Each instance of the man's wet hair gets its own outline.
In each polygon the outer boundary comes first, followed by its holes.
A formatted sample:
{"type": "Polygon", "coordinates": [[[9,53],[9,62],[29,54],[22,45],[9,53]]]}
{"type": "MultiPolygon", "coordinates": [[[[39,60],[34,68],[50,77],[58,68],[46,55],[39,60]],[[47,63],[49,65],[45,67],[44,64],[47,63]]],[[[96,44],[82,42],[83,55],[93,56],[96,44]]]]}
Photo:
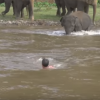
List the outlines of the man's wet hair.
{"type": "Polygon", "coordinates": [[[44,58],[43,58],[42,62],[42,66],[47,67],[48,67],[49,63],[49,60],[44,58]]]}

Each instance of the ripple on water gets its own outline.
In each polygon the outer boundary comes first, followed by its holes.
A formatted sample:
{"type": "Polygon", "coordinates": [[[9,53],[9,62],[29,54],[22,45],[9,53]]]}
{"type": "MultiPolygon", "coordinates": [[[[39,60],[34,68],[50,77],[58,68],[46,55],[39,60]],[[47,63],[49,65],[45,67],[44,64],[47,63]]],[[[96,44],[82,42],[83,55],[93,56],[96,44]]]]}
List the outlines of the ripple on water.
{"type": "MultiPolygon", "coordinates": [[[[29,54],[21,53],[7,53],[9,54],[5,53],[7,54],[2,54],[2,56],[0,56],[0,65],[5,67],[1,67],[0,70],[38,70],[42,69],[42,65],[41,64],[42,58],[40,56],[43,56],[42,52],[40,55],[37,53],[38,54],[27,53],[29,54]]],[[[61,68],[61,64],[58,64],[58,63],[55,59],[48,57],[45,58],[49,59],[51,65],[52,65],[56,68],[61,68]]]]}
{"type": "Polygon", "coordinates": [[[49,98],[59,99],[59,100],[64,98],[72,100],[89,100],[93,98],[95,99],[93,100],[100,100],[100,88],[99,90],[100,84],[100,56],[99,58],[100,52],[100,41],[99,36],[90,36],[93,35],[99,35],[100,31],[99,30],[95,31],[91,31],[87,32],[88,31],[76,32],[69,34],[71,35],[62,36],[65,35],[64,31],[60,30],[57,31],[52,29],[31,29],[24,28],[26,29],[10,29],[0,30],[2,31],[0,35],[0,45],[3,49],[0,49],[0,71],[1,69],[0,78],[0,99],[5,100],[11,99],[15,99],[15,98],[19,100],[20,98],[24,100],[26,96],[29,100],[34,99],[34,97],[38,98],[38,97],[42,99],[40,100],[45,100],[42,98],[48,98],[48,100],[52,100],[49,98]],[[42,57],[45,57],[49,59],[51,65],[55,66],[58,70],[47,71],[43,70],[41,65],[42,57]],[[8,47],[7,48],[3,48],[3,46],[8,47]],[[33,35],[35,34],[41,34],[39,35],[33,35]],[[17,52],[16,49],[20,49],[17,52]],[[12,48],[16,50],[11,50],[12,48]],[[53,36],[48,36],[48,35],[52,35],[53,36]],[[83,36],[82,38],[79,36],[83,36]],[[46,35],[41,35],[44,34],[46,35]],[[86,36],[88,37],[83,37],[86,36]],[[23,50],[26,49],[28,50],[23,50]]]}

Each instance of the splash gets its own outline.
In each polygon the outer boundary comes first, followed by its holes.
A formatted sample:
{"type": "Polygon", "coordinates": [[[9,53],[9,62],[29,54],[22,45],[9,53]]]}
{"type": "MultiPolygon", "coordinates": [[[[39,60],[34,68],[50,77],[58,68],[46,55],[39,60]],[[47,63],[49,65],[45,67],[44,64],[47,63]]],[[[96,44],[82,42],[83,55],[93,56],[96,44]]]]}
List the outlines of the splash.
{"type": "MultiPolygon", "coordinates": [[[[2,32],[7,33],[15,33],[16,34],[20,33],[25,34],[40,34],[45,35],[58,36],[62,36],[66,35],[65,31],[63,30],[58,30],[56,31],[52,29],[34,29],[30,30],[20,29],[22,30],[18,29],[4,29],[6,30],[1,30],[2,32]]],[[[69,36],[78,36],[91,35],[100,35],[100,30],[95,30],[85,31],[84,30],[77,32],[73,32],[70,34],[67,35],[69,36]]]]}
{"type": "Polygon", "coordinates": [[[100,35],[100,30],[92,31],[94,30],[88,31],[83,31],[83,30],[79,32],[72,32],[71,35],[82,35],[80,36],[89,35],[100,35]]]}
{"type": "MultiPolygon", "coordinates": [[[[100,35],[100,30],[98,30],[92,31],[94,30],[86,31],[83,30],[78,32],[73,32],[70,34],[67,35],[70,36],[83,36],[88,35],[86,36],[91,35],[89,36],[94,35],[100,35]]],[[[65,31],[53,31],[51,35],[61,36],[66,35],[65,31]]]]}

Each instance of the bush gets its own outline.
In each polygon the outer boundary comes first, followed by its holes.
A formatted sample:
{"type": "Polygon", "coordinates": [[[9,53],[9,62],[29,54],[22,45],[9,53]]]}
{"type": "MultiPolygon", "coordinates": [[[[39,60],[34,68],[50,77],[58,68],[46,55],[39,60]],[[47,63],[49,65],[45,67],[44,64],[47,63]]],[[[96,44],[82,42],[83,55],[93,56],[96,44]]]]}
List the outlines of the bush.
{"type": "Polygon", "coordinates": [[[100,4],[100,0],[98,0],[99,5],[100,4]]]}
{"type": "Polygon", "coordinates": [[[0,7],[4,7],[5,5],[3,2],[1,5],[0,3],[0,7]]]}
{"type": "MultiPolygon", "coordinates": [[[[44,2],[35,2],[34,5],[36,7],[41,7],[39,8],[43,7],[47,7],[56,6],[56,4],[54,3],[50,3],[46,1],[44,2]]],[[[2,7],[4,7],[6,5],[3,3],[1,4],[0,5],[2,7]]]]}
{"type": "Polygon", "coordinates": [[[46,1],[44,2],[36,2],[35,1],[34,6],[38,8],[38,10],[41,10],[42,7],[45,7],[46,9],[50,9],[54,6],[56,6],[56,4],[54,3],[50,3],[46,1]]]}

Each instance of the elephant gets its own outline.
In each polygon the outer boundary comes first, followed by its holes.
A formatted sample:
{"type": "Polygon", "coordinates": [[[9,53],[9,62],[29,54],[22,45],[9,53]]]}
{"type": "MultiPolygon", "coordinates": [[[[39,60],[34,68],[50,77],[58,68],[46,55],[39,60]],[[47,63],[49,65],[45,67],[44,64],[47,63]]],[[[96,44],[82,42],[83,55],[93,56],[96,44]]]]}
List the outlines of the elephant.
{"type": "MultiPolygon", "coordinates": [[[[89,5],[87,6],[92,5],[93,7],[93,21],[94,23],[96,13],[97,1],[99,0],[79,0],[85,2],[87,4],[89,5]]],[[[88,11],[87,10],[87,12],[88,12],[88,11]]]]}
{"type": "Polygon", "coordinates": [[[13,15],[15,15],[14,9],[13,0],[0,0],[0,4],[3,3],[5,3],[5,12],[4,10],[1,14],[4,16],[7,12],[8,13],[11,5],[12,3],[13,9],[13,15]]]}
{"type": "Polygon", "coordinates": [[[11,0],[0,0],[0,4],[3,3],[5,3],[5,11],[2,12],[2,15],[4,15],[9,12],[9,10],[12,3],[13,6],[13,1],[11,0]]]}
{"type": "Polygon", "coordinates": [[[97,0],[64,0],[66,7],[68,11],[67,14],[70,14],[73,10],[73,9],[77,8],[77,11],[85,11],[83,12],[88,13],[89,5],[92,5],[93,7],[93,23],[95,18],[96,12],[97,0]]]}
{"type": "Polygon", "coordinates": [[[57,6],[57,11],[56,15],[58,16],[62,16],[66,14],[66,11],[65,4],[64,0],[55,0],[55,2],[57,6]],[[60,8],[62,8],[62,12],[61,14],[60,8]]]}
{"type": "Polygon", "coordinates": [[[2,15],[6,15],[4,14],[8,13],[9,10],[12,3],[14,15],[18,18],[20,17],[20,13],[21,13],[21,17],[23,17],[23,8],[27,6],[28,8],[29,14],[29,18],[32,20],[34,20],[33,12],[34,4],[34,0],[0,0],[0,3],[5,3],[5,11],[2,12],[2,15]]]}
{"type": "Polygon", "coordinates": [[[93,24],[93,22],[88,14],[81,11],[79,11],[71,13],[68,15],[63,16],[60,20],[61,24],[65,29],[66,34],[71,34],[69,33],[74,32],[84,30],[90,30],[92,28],[93,24]]]}
{"type": "Polygon", "coordinates": [[[15,13],[15,15],[18,19],[20,17],[20,13],[24,8],[25,7],[29,6],[28,7],[29,15],[29,19],[34,20],[33,12],[34,4],[34,0],[13,0],[15,13]]]}

